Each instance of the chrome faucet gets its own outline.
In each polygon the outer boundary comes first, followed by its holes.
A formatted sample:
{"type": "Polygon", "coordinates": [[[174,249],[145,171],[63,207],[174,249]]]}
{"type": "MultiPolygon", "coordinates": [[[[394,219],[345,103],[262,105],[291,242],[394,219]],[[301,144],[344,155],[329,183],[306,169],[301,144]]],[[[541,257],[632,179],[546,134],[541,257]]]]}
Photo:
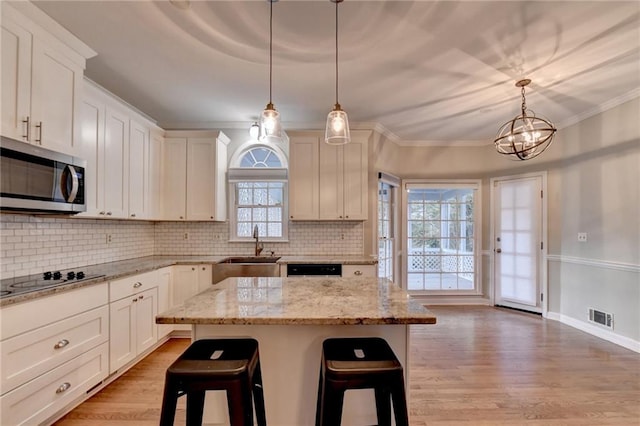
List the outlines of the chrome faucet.
{"type": "Polygon", "coordinates": [[[259,256],[260,254],[263,250],[263,244],[259,242],[259,234],[258,227],[259,226],[255,225],[253,231],[253,237],[255,240],[255,256],[259,256]]]}

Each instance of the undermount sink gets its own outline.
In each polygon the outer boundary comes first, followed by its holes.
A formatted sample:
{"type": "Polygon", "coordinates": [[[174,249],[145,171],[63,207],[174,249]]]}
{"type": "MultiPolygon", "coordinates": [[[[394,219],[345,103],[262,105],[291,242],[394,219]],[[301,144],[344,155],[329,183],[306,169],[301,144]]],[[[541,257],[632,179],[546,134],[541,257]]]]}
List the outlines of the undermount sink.
{"type": "Polygon", "coordinates": [[[258,263],[258,264],[267,263],[275,263],[281,258],[274,256],[236,256],[234,257],[230,257],[226,258],[218,263],[235,264],[258,263]]]}
{"type": "Polygon", "coordinates": [[[276,277],[280,276],[280,265],[275,262],[281,257],[271,256],[236,256],[223,259],[221,262],[213,265],[213,285],[229,277],[276,277]]]}

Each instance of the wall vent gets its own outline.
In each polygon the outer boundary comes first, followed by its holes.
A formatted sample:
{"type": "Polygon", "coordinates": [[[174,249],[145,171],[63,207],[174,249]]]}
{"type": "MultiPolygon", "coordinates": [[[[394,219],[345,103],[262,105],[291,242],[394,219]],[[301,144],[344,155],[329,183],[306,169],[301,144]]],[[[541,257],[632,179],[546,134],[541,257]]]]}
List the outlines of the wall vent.
{"type": "Polygon", "coordinates": [[[589,321],[594,323],[599,324],[608,328],[613,329],[613,314],[598,310],[593,308],[589,308],[589,321]]]}

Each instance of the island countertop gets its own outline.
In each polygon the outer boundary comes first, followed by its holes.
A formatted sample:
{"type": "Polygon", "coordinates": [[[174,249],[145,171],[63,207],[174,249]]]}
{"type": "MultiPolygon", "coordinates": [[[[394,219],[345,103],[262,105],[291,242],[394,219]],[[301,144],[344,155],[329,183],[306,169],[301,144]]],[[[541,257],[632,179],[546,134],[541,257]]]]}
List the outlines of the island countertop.
{"type": "Polygon", "coordinates": [[[436,324],[436,317],[391,281],[382,278],[362,277],[276,277],[227,278],[209,289],[194,296],[183,303],[157,315],[156,322],[160,324],[272,325],[363,325],[386,324],[436,324]]]}

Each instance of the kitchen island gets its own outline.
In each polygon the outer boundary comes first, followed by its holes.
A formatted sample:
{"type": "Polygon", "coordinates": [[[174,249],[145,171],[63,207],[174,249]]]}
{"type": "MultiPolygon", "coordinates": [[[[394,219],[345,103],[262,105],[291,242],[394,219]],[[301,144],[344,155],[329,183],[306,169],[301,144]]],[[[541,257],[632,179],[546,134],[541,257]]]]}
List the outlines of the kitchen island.
{"type": "MultiPolygon", "coordinates": [[[[192,324],[194,339],[225,337],[252,337],[258,340],[260,353],[268,423],[280,426],[301,426],[314,424],[318,376],[322,341],[330,337],[361,336],[376,336],[384,338],[391,346],[405,369],[405,380],[409,381],[409,324],[435,324],[436,317],[389,280],[365,277],[310,277],[262,278],[229,278],[156,317],[158,324],[192,324]]],[[[344,408],[343,424],[376,424],[375,408],[372,390],[347,391],[344,408]]],[[[228,424],[226,401],[222,392],[208,392],[205,410],[205,423],[210,424],[228,424]]]]}

